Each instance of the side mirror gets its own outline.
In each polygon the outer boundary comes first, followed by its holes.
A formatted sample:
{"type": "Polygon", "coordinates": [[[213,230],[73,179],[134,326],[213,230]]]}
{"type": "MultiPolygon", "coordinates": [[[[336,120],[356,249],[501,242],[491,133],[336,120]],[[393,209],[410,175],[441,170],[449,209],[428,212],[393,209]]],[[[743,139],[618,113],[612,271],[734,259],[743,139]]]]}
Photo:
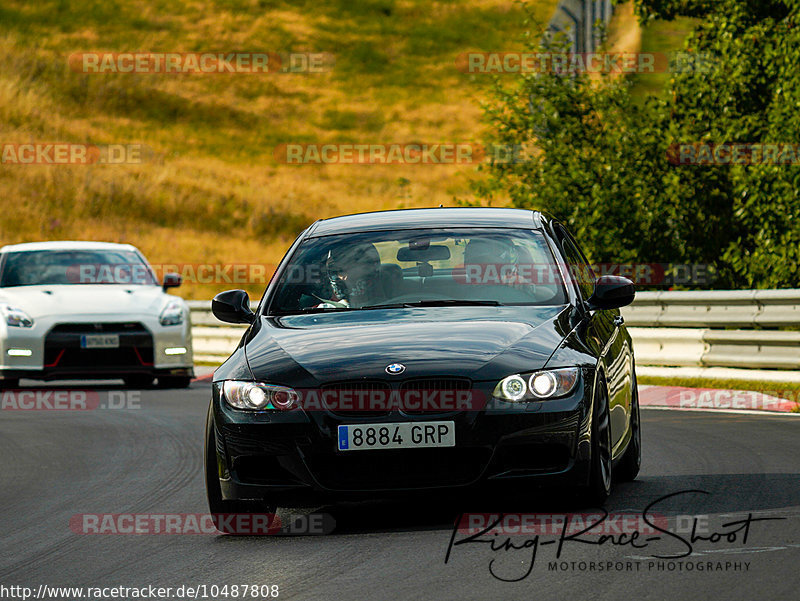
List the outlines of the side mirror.
{"type": "Polygon", "coordinates": [[[182,279],[180,275],[176,273],[166,273],[163,278],[162,287],[165,292],[169,288],[174,288],[179,287],[182,283],[182,279]]]}
{"type": "Polygon", "coordinates": [[[212,301],[212,312],[216,318],[223,322],[232,323],[251,323],[255,320],[255,315],[250,308],[250,300],[246,291],[238,289],[223,292],[216,295],[212,301]]]}
{"type": "Polygon", "coordinates": [[[595,285],[594,293],[588,301],[589,309],[614,309],[629,305],[633,302],[635,294],[635,287],[633,282],[626,278],[619,276],[605,275],[597,278],[595,285]]]}

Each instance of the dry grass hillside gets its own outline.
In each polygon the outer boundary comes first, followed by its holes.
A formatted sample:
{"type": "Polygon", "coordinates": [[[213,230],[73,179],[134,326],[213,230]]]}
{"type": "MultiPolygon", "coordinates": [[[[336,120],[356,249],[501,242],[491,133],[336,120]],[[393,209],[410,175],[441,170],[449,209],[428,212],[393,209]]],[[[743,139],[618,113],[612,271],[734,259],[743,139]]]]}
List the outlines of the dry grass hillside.
{"type": "MultiPolygon", "coordinates": [[[[155,263],[275,263],[298,230],[316,218],[363,210],[450,204],[454,196],[467,197],[475,166],[324,165],[285,165],[275,160],[274,147],[289,142],[359,142],[363,143],[478,142],[483,138],[480,103],[488,88],[488,76],[466,75],[455,68],[456,57],[463,52],[522,49],[523,15],[518,5],[507,0],[313,0],[291,2],[279,0],[84,0],[78,3],[61,0],[5,0],[0,7],[0,139],[2,143],[59,142],[103,144],[139,143],[153,151],[142,164],[76,166],[0,165],[0,201],[4,215],[0,233],[2,243],[49,239],[97,239],[135,243],[155,263]],[[87,51],[122,52],[330,52],[336,66],[324,73],[224,74],[89,74],[69,69],[68,56],[87,51]]],[[[207,298],[226,284],[188,285],[178,290],[186,297],[207,298]]],[[[549,0],[532,3],[540,19],[546,22],[557,2],[549,0]]]]}

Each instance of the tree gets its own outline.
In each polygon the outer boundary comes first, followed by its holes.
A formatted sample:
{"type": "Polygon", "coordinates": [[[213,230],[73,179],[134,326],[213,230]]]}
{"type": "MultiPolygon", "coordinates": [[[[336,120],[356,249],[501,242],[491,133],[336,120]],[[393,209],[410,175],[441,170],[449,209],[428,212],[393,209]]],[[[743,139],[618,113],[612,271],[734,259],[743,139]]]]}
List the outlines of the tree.
{"type": "MultiPolygon", "coordinates": [[[[492,127],[492,142],[503,145],[529,145],[535,148],[526,162],[491,164],[488,178],[477,185],[477,193],[488,198],[508,197],[513,206],[544,209],[567,223],[583,241],[594,261],[707,263],[716,266],[716,287],[780,287],[800,285],[800,199],[798,192],[800,169],[797,165],[671,165],[666,158],[673,144],[800,143],[800,77],[795,66],[800,62],[800,30],[797,25],[800,0],[637,0],[639,15],[644,19],[696,16],[704,19],[684,43],[684,51],[697,58],[697,69],[674,73],[664,99],[634,100],[626,78],[593,78],[584,72],[524,74],[510,85],[498,78],[485,113],[492,127]]],[[[556,39],[530,46],[533,51],[564,51],[564,42],[556,39]]]]}

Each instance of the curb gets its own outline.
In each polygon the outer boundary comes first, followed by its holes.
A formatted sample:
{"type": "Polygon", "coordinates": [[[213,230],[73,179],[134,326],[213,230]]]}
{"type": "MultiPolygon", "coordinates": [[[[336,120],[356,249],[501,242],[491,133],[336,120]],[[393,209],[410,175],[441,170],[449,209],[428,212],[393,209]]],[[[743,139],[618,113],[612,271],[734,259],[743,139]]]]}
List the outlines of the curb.
{"type": "Polygon", "coordinates": [[[639,385],[639,403],[641,407],[647,407],[682,410],[723,411],[741,413],[753,412],[787,414],[797,414],[800,409],[800,402],[775,396],[780,391],[771,391],[773,395],[766,392],[668,386],[639,385]]]}

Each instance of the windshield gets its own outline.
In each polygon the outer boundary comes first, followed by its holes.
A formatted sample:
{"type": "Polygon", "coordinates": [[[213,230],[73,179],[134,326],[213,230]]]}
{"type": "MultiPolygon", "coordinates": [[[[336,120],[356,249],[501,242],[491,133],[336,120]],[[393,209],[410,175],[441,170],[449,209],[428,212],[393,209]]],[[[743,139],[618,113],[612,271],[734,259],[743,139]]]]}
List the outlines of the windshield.
{"type": "Polygon", "coordinates": [[[487,305],[556,305],[565,303],[564,285],[543,235],[536,230],[472,228],[462,229],[382,231],[320,237],[305,240],[291,258],[276,287],[269,310],[271,314],[352,310],[412,306],[487,305]]]}
{"type": "Polygon", "coordinates": [[[30,286],[35,285],[100,284],[152,285],[157,282],[150,268],[137,253],[130,251],[104,250],[59,250],[57,251],[24,251],[7,253],[4,257],[0,279],[0,287],[30,286]]]}

